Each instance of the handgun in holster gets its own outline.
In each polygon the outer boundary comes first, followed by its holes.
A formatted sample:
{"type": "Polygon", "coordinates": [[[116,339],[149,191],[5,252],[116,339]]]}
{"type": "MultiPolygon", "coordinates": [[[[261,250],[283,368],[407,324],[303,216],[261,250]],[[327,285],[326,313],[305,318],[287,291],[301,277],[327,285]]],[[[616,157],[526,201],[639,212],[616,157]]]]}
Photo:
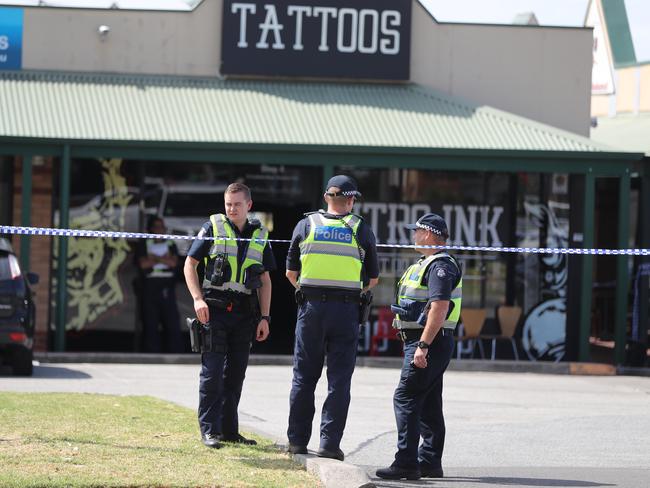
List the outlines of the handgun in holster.
{"type": "Polygon", "coordinates": [[[186,318],[186,322],[190,332],[191,351],[203,353],[212,351],[212,331],[209,325],[204,325],[197,319],[186,318]]]}
{"type": "Polygon", "coordinates": [[[420,325],[424,327],[426,324],[429,309],[431,305],[430,301],[426,303],[426,304],[416,319],[414,310],[407,310],[406,308],[399,305],[393,304],[390,307],[392,313],[399,315],[401,320],[410,322],[415,321],[420,325]]]}
{"type": "Polygon", "coordinates": [[[304,292],[300,289],[299,288],[295,290],[295,300],[298,305],[302,305],[305,301],[306,298],[304,292]]]}
{"type": "Polygon", "coordinates": [[[373,300],[373,296],[372,292],[368,290],[360,295],[359,318],[359,324],[362,325],[366,324],[369,319],[371,306],[373,300]]]}

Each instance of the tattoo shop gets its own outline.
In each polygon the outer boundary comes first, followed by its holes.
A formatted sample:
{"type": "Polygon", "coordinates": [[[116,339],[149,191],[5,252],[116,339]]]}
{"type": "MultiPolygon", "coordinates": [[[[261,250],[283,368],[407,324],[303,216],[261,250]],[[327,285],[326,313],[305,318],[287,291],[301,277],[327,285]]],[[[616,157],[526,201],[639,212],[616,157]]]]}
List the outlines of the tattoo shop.
{"type": "MultiPolygon", "coordinates": [[[[389,306],[393,301],[397,279],[417,255],[406,247],[412,239],[403,226],[429,211],[441,214],[449,224],[451,245],[479,247],[648,248],[649,168],[640,155],[614,151],[578,135],[496,109],[466,101],[416,83],[411,79],[411,2],[310,0],[287,6],[282,2],[235,2],[223,1],[219,77],[60,71],[27,69],[0,71],[0,100],[11,105],[11,117],[0,115],[0,225],[143,232],[149,215],[162,216],[171,235],[194,235],[211,213],[223,211],[223,190],[235,180],[251,187],[255,213],[271,231],[271,239],[286,240],[303,213],[321,207],[324,182],[337,172],[355,176],[363,196],[354,209],[370,224],[378,240],[381,273],[370,321],[363,326],[360,355],[400,355],[391,334],[389,306]]],[[[483,341],[485,357],[553,360],[594,360],[590,336],[615,342],[607,361],[622,364],[630,329],[638,258],[477,250],[455,252],[464,266],[463,307],[486,310],[482,334],[499,335],[496,307],[510,304],[521,308],[512,350],[510,343],[483,341]]],[[[137,271],[133,257],[135,240],[121,238],[11,236],[24,268],[39,273],[37,346],[44,351],[138,351],[141,342],[137,271]]],[[[273,274],[272,329],[268,342],[253,345],[258,354],[290,354],[296,315],[292,289],[284,275],[286,242],[272,243],[279,269],[273,274]]],[[[182,317],[193,315],[192,302],[179,272],[176,292],[182,317]]],[[[459,342],[458,357],[480,356],[473,343],[459,342]]],[[[647,307],[641,307],[643,331],[647,335],[647,307]]],[[[181,257],[187,250],[189,241],[177,241],[181,257]]],[[[647,282],[640,300],[647,304],[647,282]]]]}

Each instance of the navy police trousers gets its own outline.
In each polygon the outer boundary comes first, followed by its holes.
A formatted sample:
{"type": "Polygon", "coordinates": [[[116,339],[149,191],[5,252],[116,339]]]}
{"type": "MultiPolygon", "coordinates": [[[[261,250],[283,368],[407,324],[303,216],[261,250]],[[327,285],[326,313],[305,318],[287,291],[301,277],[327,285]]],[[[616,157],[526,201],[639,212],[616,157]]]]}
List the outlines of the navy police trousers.
{"type": "Polygon", "coordinates": [[[202,365],[200,375],[198,417],[201,433],[214,435],[223,434],[228,437],[237,435],[239,431],[237,411],[248,362],[255,324],[253,315],[225,311],[210,307],[210,325],[212,329],[212,340],[213,352],[204,352],[201,356],[202,365]]]}
{"type": "Polygon", "coordinates": [[[394,393],[393,401],[398,433],[397,451],[393,465],[408,469],[417,468],[419,463],[432,468],[440,468],[445,436],[445,425],[442,406],[443,374],[449,364],[454,348],[453,331],[442,329],[437,335],[428,349],[427,368],[418,368],[411,364],[419,341],[419,336],[406,341],[404,345],[404,360],[399,383],[394,393]],[[423,443],[419,446],[421,436],[423,443]]]}
{"type": "Polygon", "coordinates": [[[359,332],[359,301],[346,303],[338,301],[322,302],[316,299],[308,299],[298,307],[293,364],[293,378],[290,396],[290,409],[288,425],[288,439],[291,444],[305,446],[309,444],[315,410],[314,401],[314,391],[322,372],[325,356],[327,360],[328,395],[323,405],[320,428],[320,447],[329,450],[338,450],[346,423],[350,398],[351,379],[355,365],[359,332]]]}

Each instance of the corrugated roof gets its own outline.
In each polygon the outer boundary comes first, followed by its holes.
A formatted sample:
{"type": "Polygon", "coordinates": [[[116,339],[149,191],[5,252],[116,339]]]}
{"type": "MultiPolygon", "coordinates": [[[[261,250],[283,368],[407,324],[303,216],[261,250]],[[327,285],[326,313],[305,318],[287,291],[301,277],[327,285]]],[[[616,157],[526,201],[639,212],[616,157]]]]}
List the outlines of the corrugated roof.
{"type": "Polygon", "coordinates": [[[0,74],[0,136],[80,140],[205,142],[443,148],[566,151],[610,151],[607,147],[580,136],[485,106],[475,106],[419,85],[394,85],[251,81],[123,75],[26,72],[5,72],[0,74]]]}
{"type": "Polygon", "coordinates": [[[650,113],[641,113],[639,114],[628,114],[618,115],[612,118],[606,117],[599,117],[597,127],[591,129],[591,136],[594,141],[614,147],[618,148],[622,151],[627,151],[640,153],[644,153],[650,157],[650,113]]]}

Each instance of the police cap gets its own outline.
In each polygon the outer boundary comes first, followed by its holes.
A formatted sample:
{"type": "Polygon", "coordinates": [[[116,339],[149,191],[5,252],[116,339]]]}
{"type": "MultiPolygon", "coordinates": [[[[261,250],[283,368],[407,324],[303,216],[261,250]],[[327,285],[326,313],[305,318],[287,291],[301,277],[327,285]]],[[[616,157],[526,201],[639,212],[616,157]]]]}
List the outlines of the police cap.
{"type": "Polygon", "coordinates": [[[325,191],[331,196],[361,197],[362,196],[358,189],[356,181],[352,177],[345,175],[334,175],[328,182],[326,186],[325,191]],[[335,192],[329,193],[328,190],[333,187],[339,188],[339,192],[333,193],[335,192]]]}
{"type": "Polygon", "coordinates": [[[413,230],[420,228],[431,232],[439,236],[446,238],[449,236],[447,225],[444,219],[440,216],[434,213],[427,213],[418,219],[416,223],[412,224],[407,224],[404,226],[408,229],[413,230]]]}

